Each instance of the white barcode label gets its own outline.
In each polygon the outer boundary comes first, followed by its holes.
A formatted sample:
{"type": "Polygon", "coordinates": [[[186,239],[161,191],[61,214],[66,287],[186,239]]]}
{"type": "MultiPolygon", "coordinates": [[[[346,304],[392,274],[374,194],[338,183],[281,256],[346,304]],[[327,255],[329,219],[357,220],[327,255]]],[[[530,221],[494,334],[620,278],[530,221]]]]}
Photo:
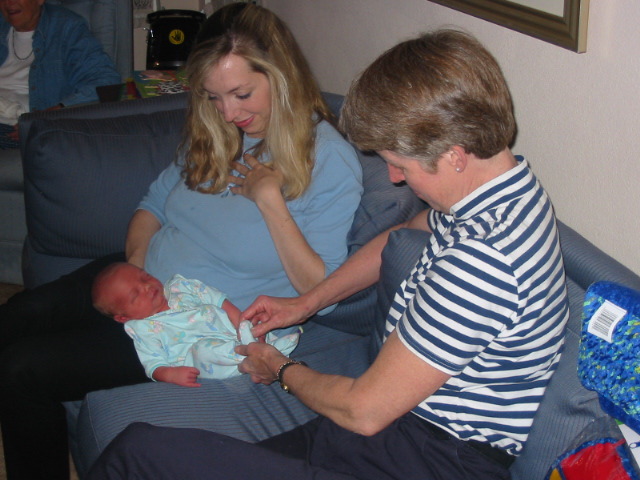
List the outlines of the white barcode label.
{"type": "Polygon", "coordinates": [[[627,313],[626,310],[606,300],[604,302],[597,310],[589,321],[587,331],[592,334],[612,344],[613,333],[618,323],[624,318],[627,313]]]}

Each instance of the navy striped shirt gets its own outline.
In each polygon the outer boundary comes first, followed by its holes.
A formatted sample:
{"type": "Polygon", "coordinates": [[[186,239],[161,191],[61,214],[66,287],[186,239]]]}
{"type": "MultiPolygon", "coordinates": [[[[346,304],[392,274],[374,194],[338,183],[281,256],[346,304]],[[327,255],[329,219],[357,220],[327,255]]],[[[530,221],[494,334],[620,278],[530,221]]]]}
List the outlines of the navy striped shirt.
{"type": "Polygon", "coordinates": [[[526,161],[522,159],[516,167],[481,187],[452,207],[450,214],[431,211],[428,222],[433,233],[414,269],[396,293],[385,327],[387,336],[397,327],[398,335],[406,347],[432,366],[452,376],[440,389],[413,409],[414,413],[464,440],[487,442],[514,455],[519,454],[526,440],[536,411],[559,360],[568,310],[563,264],[552,206],[547,195],[531,171],[526,161]]]}

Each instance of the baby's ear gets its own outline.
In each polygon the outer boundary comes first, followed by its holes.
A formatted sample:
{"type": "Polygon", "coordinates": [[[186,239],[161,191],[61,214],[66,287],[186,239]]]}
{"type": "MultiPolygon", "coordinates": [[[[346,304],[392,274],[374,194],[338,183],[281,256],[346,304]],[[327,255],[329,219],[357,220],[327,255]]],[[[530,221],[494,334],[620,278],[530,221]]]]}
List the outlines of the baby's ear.
{"type": "Polygon", "coordinates": [[[125,323],[130,320],[130,318],[124,315],[117,314],[115,315],[114,316],[114,320],[115,320],[120,323],[125,323]]]}

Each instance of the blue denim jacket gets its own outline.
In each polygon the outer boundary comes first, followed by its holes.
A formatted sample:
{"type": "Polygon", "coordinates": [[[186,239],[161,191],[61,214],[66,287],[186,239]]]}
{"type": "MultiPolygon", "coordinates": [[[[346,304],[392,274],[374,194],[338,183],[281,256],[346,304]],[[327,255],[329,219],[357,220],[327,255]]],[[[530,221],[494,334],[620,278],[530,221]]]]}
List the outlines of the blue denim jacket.
{"type": "MultiPolygon", "coordinates": [[[[96,86],[121,83],[122,81],[112,62],[98,41],[91,33],[85,20],[80,16],[63,7],[51,5],[45,3],[33,39],[34,60],[30,68],[29,81],[29,99],[30,111],[41,110],[60,104],[67,106],[88,102],[97,101],[96,86]]],[[[0,15],[0,64],[4,63],[8,54],[7,38],[11,25],[0,15]]]]}

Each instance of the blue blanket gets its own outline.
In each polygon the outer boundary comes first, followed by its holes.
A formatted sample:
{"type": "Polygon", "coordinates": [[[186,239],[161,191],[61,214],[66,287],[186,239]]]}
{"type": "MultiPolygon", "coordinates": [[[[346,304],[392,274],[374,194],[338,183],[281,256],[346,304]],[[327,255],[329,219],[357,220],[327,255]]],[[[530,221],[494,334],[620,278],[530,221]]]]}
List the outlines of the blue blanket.
{"type": "Polygon", "coordinates": [[[598,393],[602,408],[605,412],[623,422],[636,431],[640,433],[640,292],[628,288],[611,282],[598,282],[591,285],[585,295],[582,329],[578,362],[578,375],[584,387],[598,393]]]}

